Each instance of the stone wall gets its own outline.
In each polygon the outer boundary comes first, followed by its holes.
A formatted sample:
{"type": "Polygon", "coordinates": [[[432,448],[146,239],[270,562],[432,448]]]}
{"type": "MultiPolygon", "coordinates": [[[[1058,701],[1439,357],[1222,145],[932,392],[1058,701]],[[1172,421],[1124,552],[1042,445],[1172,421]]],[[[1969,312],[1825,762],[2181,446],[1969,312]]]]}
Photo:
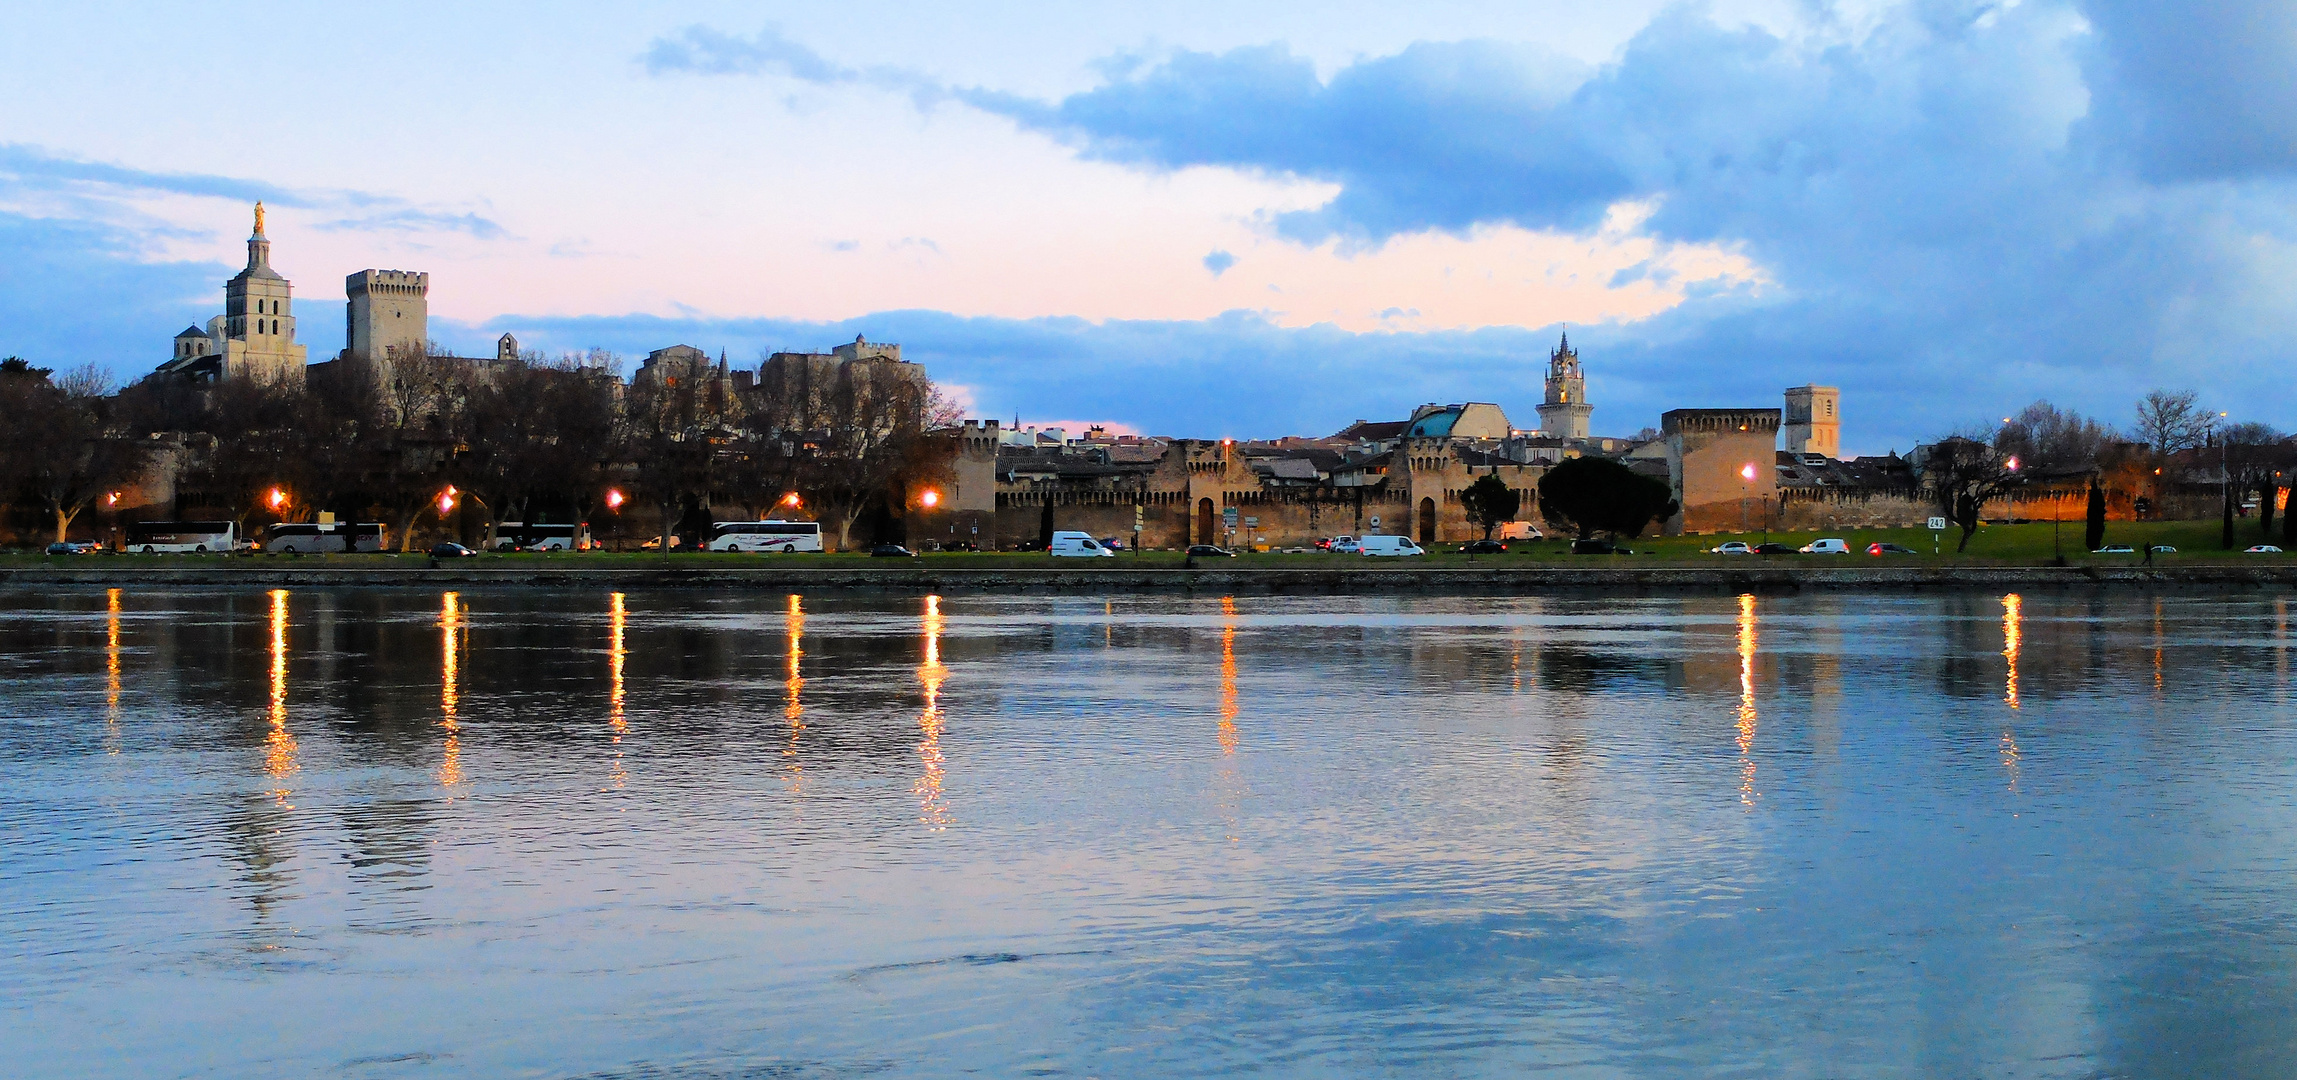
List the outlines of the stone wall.
{"type": "Polygon", "coordinates": [[[1761,527],[1763,518],[1777,503],[1776,450],[1781,414],[1780,409],[1687,409],[1670,411],[1662,417],[1672,489],[1680,508],[1665,530],[1669,534],[1748,530],[1761,527]]]}

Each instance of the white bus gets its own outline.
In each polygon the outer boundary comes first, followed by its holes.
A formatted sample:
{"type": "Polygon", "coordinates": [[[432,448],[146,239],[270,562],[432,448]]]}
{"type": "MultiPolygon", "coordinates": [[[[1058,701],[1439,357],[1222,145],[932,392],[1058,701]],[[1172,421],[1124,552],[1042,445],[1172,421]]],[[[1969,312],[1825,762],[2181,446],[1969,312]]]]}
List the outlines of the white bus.
{"type": "Polygon", "coordinates": [[[527,524],[520,522],[499,522],[496,528],[496,550],[537,552],[556,551],[590,551],[594,546],[587,524],[527,524]]]}
{"type": "Polygon", "coordinates": [[[308,553],[379,552],[385,550],[385,526],[379,523],[342,523],[330,525],[311,523],[278,523],[265,528],[266,543],[263,549],[269,552],[301,554],[308,553]]]}
{"type": "Polygon", "coordinates": [[[146,554],[167,553],[231,553],[238,543],[235,522],[226,521],[150,521],[130,523],[125,526],[126,551],[146,554]]]}
{"type": "Polygon", "coordinates": [[[740,552],[744,551],[790,553],[799,552],[820,552],[824,550],[821,527],[818,521],[767,520],[747,522],[714,522],[712,539],[704,546],[711,551],[740,552]]]}

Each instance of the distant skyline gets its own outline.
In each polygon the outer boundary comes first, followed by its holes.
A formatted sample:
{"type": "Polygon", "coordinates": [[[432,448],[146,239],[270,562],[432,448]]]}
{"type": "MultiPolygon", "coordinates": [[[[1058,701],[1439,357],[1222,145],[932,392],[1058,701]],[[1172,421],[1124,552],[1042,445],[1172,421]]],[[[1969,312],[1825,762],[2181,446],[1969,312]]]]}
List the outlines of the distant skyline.
{"type": "Polygon", "coordinates": [[[1775,406],[1784,387],[1813,381],[1843,387],[1845,453],[1879,453],[2046,398],[2122,426],[2147,388],[2190,388],[2237,418],[2297,427],[2287,359],[2297,322],[2297,9],[2254,0],[2188,6],[2087,0],[1715,3],[1179,5],[1109,11],[1043,3],[984,6],[681,4],[278,9],[259,5],[11,4],[0,82],[13,106],[0,121],[0,351],[56,367],[92,360],[131,380],[165,359],[172,334],[217,312],[256,198],[267,201],[276,267],[295,281],[301,340],[317,359],[342,347],[343,276],[370,267],[429,271],[434,337],[470,352],[505,331],[552,353],[603,345],[629,358],[681,341],[749,363],[773,348],[823,348],[857,334],[900,343],[982,416],[1209,436],[1326,434],[1357,418],[1399,418],[1424,401],[1494,400],[1529,427],[1548,348],[1566,322],[1586,364],[1597,434],[1633,434],[1669,408],[1775,406]]]}

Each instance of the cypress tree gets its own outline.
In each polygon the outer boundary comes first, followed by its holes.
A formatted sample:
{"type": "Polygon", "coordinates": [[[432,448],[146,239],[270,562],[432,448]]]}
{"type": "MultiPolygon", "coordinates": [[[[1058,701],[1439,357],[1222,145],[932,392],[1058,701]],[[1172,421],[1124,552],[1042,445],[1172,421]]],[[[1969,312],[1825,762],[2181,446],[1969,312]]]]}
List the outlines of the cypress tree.
{"type": "Polygon", "coordinates": [[[2085,549],[2094,551],[2103,546],[2104,542],[2106,517],[2106,500],[2102,489],[2094,475],[2089,484],[2086,514],[2085,549]]]}

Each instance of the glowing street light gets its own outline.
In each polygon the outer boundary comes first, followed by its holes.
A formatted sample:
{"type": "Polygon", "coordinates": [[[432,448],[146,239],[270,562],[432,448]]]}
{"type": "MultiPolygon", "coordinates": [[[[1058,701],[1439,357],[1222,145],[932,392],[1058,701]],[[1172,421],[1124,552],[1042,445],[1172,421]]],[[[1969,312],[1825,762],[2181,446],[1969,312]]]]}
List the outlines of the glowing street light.
{"type": "Polygon", "coordinates": [[[800,506],[800,495],[794,491],[787,494],[781,501],[783,505],[793,508],[800,506]]]}
{"type": "Polygon", "coordinates": [[[625,501],[625,496],[618,490],[610,489],[606,496],[606,504],[611,511],[618,511],[625,501]]]}
{"type": "Polygon", "coordinates": [[[443,516],[452,511],[457,502],[454,497],[458,492],[454,485],[449,485],[441,494],[437,500],[438,512],[443,516]]]}
{"type": "Polygon", "coordinates": [[[1751,483],[1756,479],[1757,473],[1757,469],[1755,463],[1749,462],[1744,465],[1740,471],[1743,480],[1751,483]]]}
{"type": "Polygon", "coordinates": [[[940,500],[939,492],[928,489],[920,497],[921,504],[928,509],[934,508],[940,500]]]}
{"type": "Polygon", "coordinates": [[[2019,459],[2014,455],[2007,459],[2006,465],[2009,472],[2016,472],[2019,470],[2019,459]]]}
{"type": "Polygon", "coordinates": [[[106,507],[112,507],[116,506],[120,498],[120,493],[115,491],[107,494],[106,499],[106,507]]]}
{"type": "Polygon", "coordinates": [[[274,487],[268,493],[267,502],[270,509],[276,512],[287,502],[288,497],[280,488],[274,487]]]}

